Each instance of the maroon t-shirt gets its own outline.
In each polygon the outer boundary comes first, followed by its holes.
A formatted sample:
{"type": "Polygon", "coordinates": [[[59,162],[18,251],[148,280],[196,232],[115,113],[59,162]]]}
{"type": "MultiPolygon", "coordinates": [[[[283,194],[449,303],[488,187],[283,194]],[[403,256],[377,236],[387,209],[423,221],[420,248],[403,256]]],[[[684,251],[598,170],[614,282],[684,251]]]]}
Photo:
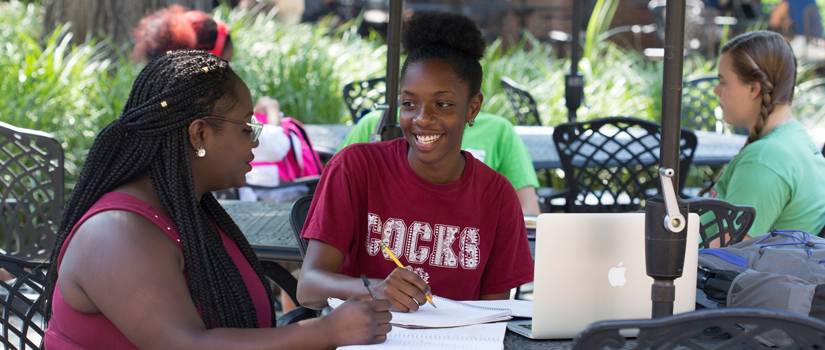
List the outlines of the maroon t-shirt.
{"type": "Polygon", "coordinates": [[[316,190],[302,235],[307,239],[315,239],[331,245],[341,251],[345,258],[339,272],[354,277],[364,274],[371,278],[384,279],[396,266],[380,248],[380,241],[384,241],[401,261],[429,283],[434,294],[458,300],[479,299],[480,295],[504,292],[533,280],[533,261],[530,254],[521,208],[514,189],[505,178],[474,158],[469,152],[462,152],[467,162],[459,180],[446,184],[433,184],[415,174],[407,161],[408,143],[403,138],[387,142],[351,145],[338,153],[325,169],[316,190]]]}

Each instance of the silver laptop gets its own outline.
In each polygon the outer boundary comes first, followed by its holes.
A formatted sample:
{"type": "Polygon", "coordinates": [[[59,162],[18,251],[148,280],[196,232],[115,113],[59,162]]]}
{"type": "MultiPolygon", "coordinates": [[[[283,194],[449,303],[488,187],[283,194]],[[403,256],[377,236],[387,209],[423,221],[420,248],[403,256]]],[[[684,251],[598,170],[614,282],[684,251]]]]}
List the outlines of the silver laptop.
{"type": "MultiPolygon", "coordinates": [[[[508,324],[508,329],[533,339],[571,339],[591,323],[602,320],[651,318],[651,286],[653,279],[646,274],[645,253],[644,213],[620,213],[616,214],[543,214],[539,216],[536,235],[533,310],[533,319],[513,321],[508,324]]],[[[676,290],[674,313],[680,313],[695,310],[696,282],[699,234],[699,216],[692,213],[688,219],[687,247],[682,277],[675,281],[676,290]]]]}

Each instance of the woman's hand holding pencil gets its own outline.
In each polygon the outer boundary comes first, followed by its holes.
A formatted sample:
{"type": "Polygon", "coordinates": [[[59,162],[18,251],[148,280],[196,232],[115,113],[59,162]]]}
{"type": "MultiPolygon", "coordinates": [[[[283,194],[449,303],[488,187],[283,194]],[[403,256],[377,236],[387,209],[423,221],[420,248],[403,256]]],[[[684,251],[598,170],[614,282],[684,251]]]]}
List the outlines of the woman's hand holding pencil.
{"type": "MultiPolygon", "coordinates": [[[[395,269],[382,281],[373,285],[372,290],[377,298],[389,300],[393,309],[402,312],[413,312],[418,310],[420,306],[425,304],[431,299],[429,286],[418,275],[407,269],[398,260],[391,252],[387,254],[394,260],[398,268],[395,269]]],[[[385,246],[386,251],[390,250],[385,246]]]]}

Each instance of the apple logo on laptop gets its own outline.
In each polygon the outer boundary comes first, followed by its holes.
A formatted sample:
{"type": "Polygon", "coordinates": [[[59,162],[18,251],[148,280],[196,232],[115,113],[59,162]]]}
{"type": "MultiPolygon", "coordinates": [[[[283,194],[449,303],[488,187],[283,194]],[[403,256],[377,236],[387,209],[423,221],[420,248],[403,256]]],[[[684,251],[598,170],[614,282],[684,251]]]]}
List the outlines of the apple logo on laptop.
{"type": "Polygon", "coordinates": [[[623,262],[620,262],[617,266],[610,268],[608,274],[608,280],[611,287],[620,287],[625,285],[626,281],[625,272],[626,274],[626,269],[623,265],[623,262]]]}

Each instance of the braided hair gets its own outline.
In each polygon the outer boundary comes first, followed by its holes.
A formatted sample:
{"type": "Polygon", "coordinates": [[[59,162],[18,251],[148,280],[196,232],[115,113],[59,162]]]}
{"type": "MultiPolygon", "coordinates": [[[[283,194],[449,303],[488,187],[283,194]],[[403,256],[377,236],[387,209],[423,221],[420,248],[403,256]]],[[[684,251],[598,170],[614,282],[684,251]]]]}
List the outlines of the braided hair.
{"type": "Polygon", "coordinates": [[[759,139],[770,115],[777,105],[792,103],[796,78],[796,59],[788,42],[778,33],[767,31],[756,31],[740,35],[732,39],[722,47],[721,53],[730,55],[734,71],[740,80],[745,83],[759,83],[761,88],[761,110],[755,126],[750,132],[746,144],[747,145],[759,139]]]}
{"type": "Polygon", "coordinates": [[[408,23],[402,38],[402,45],[408,54],[401,71],[401,76],[404,76],[408,66],[412,63],[429,59],[441,59],[446,61],[452,68],[456,74],[468,84],[470,97],[474,96],[480,92],[482,77],[482,68],[479,61],[483,56],[486,44],[480,31],[473,21],[465,16],[451,13],[421,12],[414,15],[408,23]]]}
{"type": "MultiPolygon", "coordinates": [[[[98,134],[89,152],[81,174],[64,212],[51,257],[51,264],[48,275],[46,295],[52,296],[58,276],[57,260],[69,233],[79,220],[102,195],[129,181],[148,174],[160,200],[169,213],[179,232],[185,272],[191,296],[207,327],[253,328],[258,326],[254,306],[239,271],[224,248],[217,230],[222,230],[236,243],[265,286],[269,285],[262,276],[260,266],[250,245],[236,225],[212,195],[208,193],[200,199],[196,198],[192,179],[187,125],[200,116],[212,112],[217,101],[223,97],[233,97],[234,87],[241,82],[225,60],[200,50],[171,51],[148,63],[137,77],[121,115],[98,134]]],[[[51,299],[46,306],[47,320],[51,315],[51,299]]],[[[269,300],[273,300],[270,289],[266,288],[269,300]]]]}

